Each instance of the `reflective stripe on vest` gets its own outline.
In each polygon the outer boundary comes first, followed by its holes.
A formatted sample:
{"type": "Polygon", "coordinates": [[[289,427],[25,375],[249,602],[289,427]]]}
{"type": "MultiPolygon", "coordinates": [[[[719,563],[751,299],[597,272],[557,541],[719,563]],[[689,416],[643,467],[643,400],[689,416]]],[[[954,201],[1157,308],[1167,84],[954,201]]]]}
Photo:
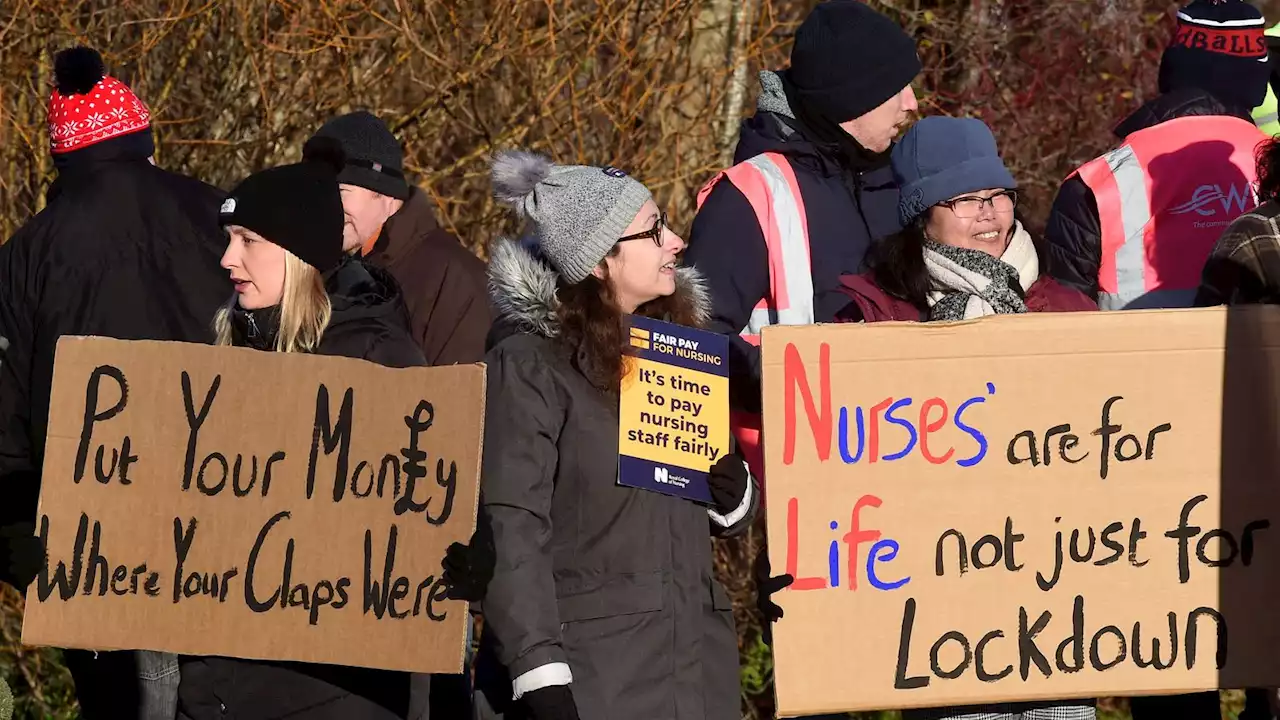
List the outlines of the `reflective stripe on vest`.
{"type": "MultiPolygon", "coordinates": [[[[814,298],[807,215],[794,171],[786,157],[776,153],[765,153],[738,164],[719,174],[699,190],[696,207],[701,207],[715,185],[725,178],[738,189],[750,204],[765,241],[768,256],[770,288],[767,295],[759,301],[740,333],[745,340],[758,346],[760,330],[771,325],[804,325],[814,323],[814,298]]],[[[735,438],[755,477],[763,481],[763,460],[760,445],[760,416],[733,411],[729,417],[735,438]]]]}
{"type": "Polygon", "coordinates": [[[1218,236],[1233,219],[1256,205],[1254,150],[1267,136],[1254,125],[1238,118],[1223,116],[1194,116],[1171,120],[1128,135],[1122,146],[1082,166],[1077,173],[1093,193],[1098,207],[1101,236],[1098,306],[1104,310],[1191,306],[1198,284],[1201,269],[1218,236]]]}
{"type": "Polygon", "coordinates": [[[699,192],[698,203],[699,208],[716,182],[725,177],[742,193],[751,206],[765,241],[769,260],[770,291],[755,307],[740,334],[754,344],[759,344],[758,335],[763,328],[772,325],[795,325],[812,324],[814,320],[813,289],[806,213],[794,171],[785,157],[775,153],[766,153],[752,158],[720,174],[699,192]]]}

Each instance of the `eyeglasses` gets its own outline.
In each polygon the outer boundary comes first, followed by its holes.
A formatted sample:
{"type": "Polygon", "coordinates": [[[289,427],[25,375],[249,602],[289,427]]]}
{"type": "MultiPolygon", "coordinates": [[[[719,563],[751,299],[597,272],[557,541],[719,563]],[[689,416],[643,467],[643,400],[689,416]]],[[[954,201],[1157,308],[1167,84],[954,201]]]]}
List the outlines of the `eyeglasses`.
{"type": "Polygon", "coordinates": [[[1017,193],[1013,190],[1003,190],[987,198],[975,196],[964,196],[951,200],[943,201],[937,204],[950,208],[957,218],[964,219],[974,218],[980,215],[985,206],[989,204],[994,212],[1001,214],[1012,213],[1017,205],[1017,193]]]}
{"type": "Polygon", "coordinates": [[[643,232],[619,238],[618,242],[642,239],[651,239],[658,247],[662,247],[663,241],[664,230],[668,225],[668,220],[666,212],[662,212],[651,229],[643,232]]]}

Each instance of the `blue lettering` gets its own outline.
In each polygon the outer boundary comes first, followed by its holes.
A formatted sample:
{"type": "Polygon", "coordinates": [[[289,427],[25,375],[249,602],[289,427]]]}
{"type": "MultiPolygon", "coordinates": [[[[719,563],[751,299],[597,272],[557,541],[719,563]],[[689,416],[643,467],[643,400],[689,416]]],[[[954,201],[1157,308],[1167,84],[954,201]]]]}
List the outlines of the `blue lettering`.
{"type": "MultiPolygon", "coordinates": [[[[957,465],[961,467],[970,467],[976,465],[984,458],[988,448],[988,444],[982,432],[964,423],[961,416],[970,405],[984,403],[986,398],[979,396],[970,399],[961,404],[955,412],[954,421],[957,428],[970,435],[978,443],[979,449],[975,455],[966,459],[957,460],[957,465]]],[[[989,382],[985,385],[989,395],[994,395],[996,391],[994,384],[989,382]]]]}
{"type": "Polygon", "coordinates": [[[913,450],[917,442],[918,436],[915,428],[909,421],[892,416],[895,410],[909,406],[912,402],[912,398],[904,398],[893,403],[885,413],[886,421],[904,428],[909,432],[909,439],[905,447],[899,452],[884,456],[884,460],[891,461],[903,458],[913,450]]]}
{"type": "MultiPolygon", "coordinates": [[[[839,578],[840,554],[837,540],[831,540],[829,548],[829,571],[830,587],[839,587],[839,578]]],[[[835,520],[830,523],[830,528],[835,531],[838,527],[838,523],[835,520]]]]}
{"type": "Polygon", "coordinates": [[[899,544],[893,539],[884,539],[875,543],[868,553],[866,565],[867,578],[873,587],[882,590],[893,590],[901,587],[911,581],[909,576],[893,582],[881,582],[876,573],[875,566],[876,562],[889,562],[896,558],[899,550],[899,544]],[[880,554],[881,549],[888,552],[880,554]]]}
{"type": "Polygon", "coordinates": [[[863,410],[859,407],[855,408],[858,440],[857,454],[850,456],[848,448],[848,426],[847,407],[841,406],[838,423],[839,448],[842,459],[846,464],[853,464],[858,462],[862,456],[865,444],[865,430],[863,410]]]}

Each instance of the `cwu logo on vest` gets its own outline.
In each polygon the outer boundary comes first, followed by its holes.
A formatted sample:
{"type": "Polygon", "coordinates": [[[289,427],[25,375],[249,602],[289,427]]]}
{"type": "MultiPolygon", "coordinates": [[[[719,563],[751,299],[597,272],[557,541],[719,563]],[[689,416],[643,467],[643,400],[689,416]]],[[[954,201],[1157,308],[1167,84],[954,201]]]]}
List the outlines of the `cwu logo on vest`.
{"type": "Polygon", "coordinates": [[[1225,194],[1219,184],[1205,184],[1198,187],[1192,195],[1191,199],[1170,209],[1170,214],[1180,215],[1194,212],[1205,217],[1217,215],[1219,206],[1223,212],[1237,216],[1258,203],[1252,185],[1229,185],[1225,194]]]}

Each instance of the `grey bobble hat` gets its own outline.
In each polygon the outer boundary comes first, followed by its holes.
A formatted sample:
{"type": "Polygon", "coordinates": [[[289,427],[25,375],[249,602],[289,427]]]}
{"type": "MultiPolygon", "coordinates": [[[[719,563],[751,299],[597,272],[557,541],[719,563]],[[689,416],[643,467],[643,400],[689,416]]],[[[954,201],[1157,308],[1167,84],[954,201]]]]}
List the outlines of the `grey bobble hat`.
{"type": "Polygon", "coordinates": [[[595,267],[604,259],[651,196],[648,188],[617,168],[556,164],[546,157],[526,151],[512,150],[499,153],[491,162],[491,176],[496,199],[514,210],[531,225],[543,255],[569,284],[575,284],[587,278],[595,267]]]}

